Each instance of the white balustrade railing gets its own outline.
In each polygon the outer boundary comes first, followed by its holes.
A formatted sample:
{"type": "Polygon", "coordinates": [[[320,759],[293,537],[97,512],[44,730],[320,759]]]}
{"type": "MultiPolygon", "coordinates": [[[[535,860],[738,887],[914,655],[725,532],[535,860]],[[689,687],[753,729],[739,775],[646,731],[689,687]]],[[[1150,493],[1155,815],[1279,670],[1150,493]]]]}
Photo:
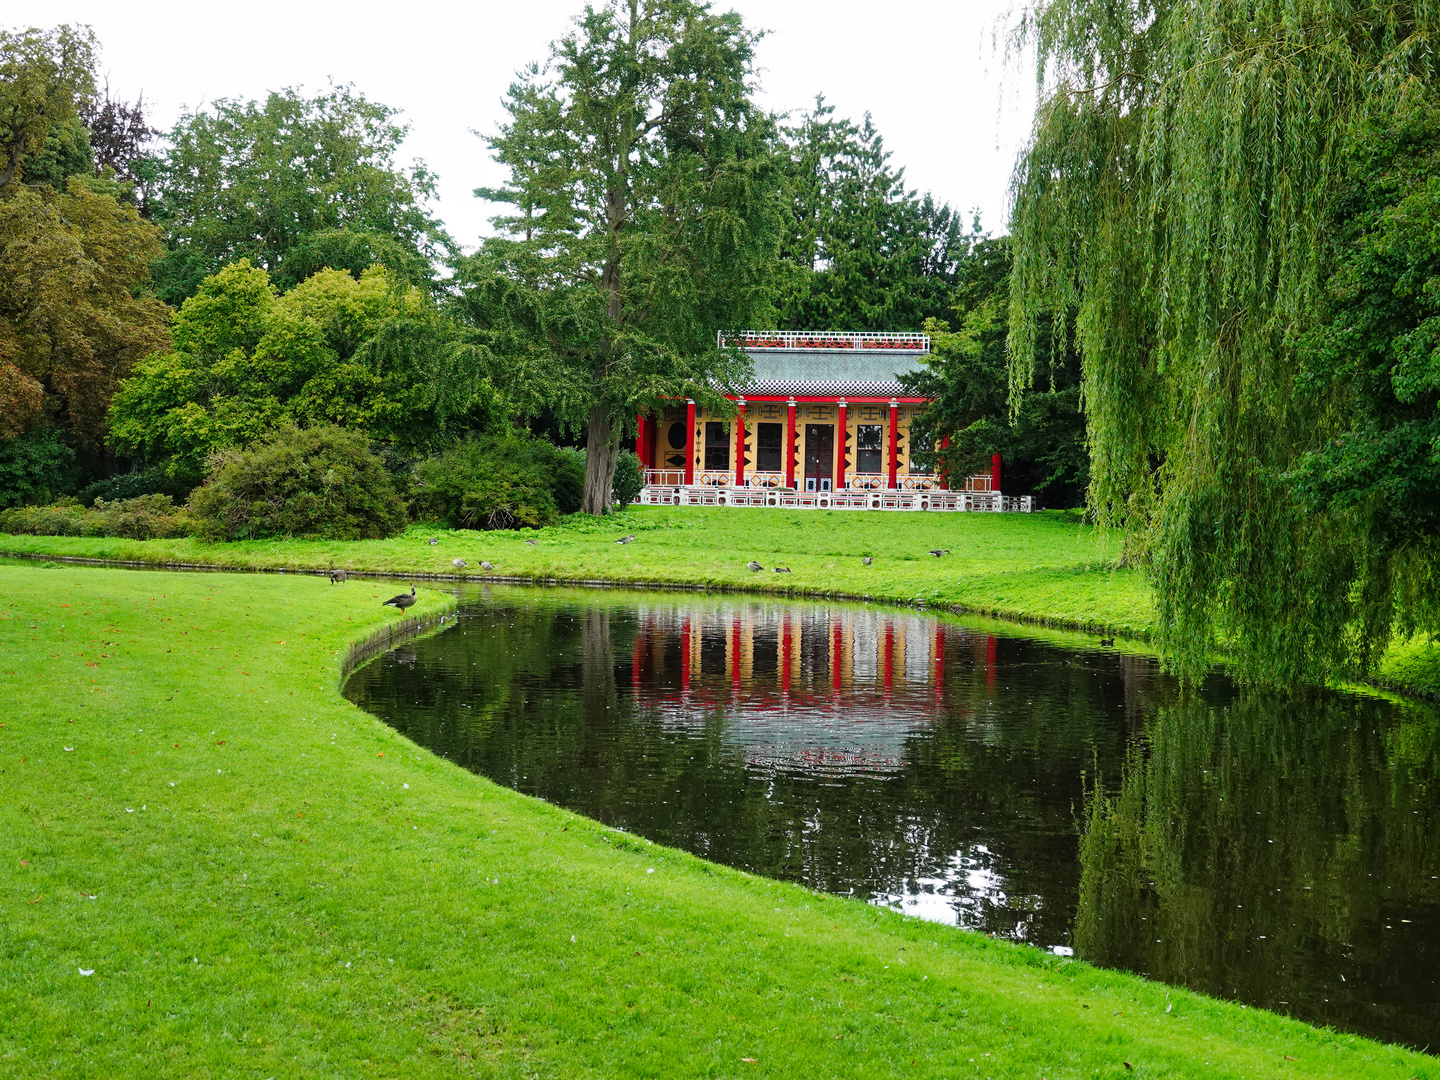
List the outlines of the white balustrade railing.
{"type": "Polygon", "coordinates": [[[677,487],[645,487],[638,501],[643,505],[740,507],[774,507],[798,509],[872,510],[879,511],[1003,512],[1032,512],[1032,497],[1005,496],[992,492],[931,490],[877,490],[803,491],[782,487],[768,488],[717,484],[713,485],[681,485],[677,487]]]}
{"type": "Polygon", "coordinates": [[[929,352],[930,340],[928,334],[908,332],[767,331],[745,331],[718,335],[720,347],[737,347],[747,350],[810,350],[829,351],[862,350],[908,352],[929,352]]]}

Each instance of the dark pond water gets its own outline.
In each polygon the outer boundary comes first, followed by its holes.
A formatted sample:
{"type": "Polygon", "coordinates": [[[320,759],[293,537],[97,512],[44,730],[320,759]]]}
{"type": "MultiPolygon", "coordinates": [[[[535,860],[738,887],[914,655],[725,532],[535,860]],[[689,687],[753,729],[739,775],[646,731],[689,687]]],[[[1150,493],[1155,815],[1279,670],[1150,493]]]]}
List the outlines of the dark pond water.
{"type": "Polygon", "coordinates": [[[1219,675],[1187,694],[1146,658],[1069,648],[893,610],[662,595],[493,588],[466,601],[453,627],[388,653],[350,678],[345,695],[431,750],[510,787],[719,862],[1023,942],[1352,1031],[1423,1047],[1440,1046],[1440,727],[1432,710],[1358,695],[1321,691],[1285,696],[1239,691],[1219,675]]]}

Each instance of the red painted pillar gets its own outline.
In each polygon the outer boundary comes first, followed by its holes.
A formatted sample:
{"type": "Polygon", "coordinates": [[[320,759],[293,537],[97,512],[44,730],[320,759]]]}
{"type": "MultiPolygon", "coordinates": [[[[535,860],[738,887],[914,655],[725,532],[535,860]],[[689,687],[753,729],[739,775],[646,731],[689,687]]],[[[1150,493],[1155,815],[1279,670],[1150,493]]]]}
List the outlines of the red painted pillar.
{"type": "Polygon", "coordinates": [[[743,399],[739,399],[736,426],[735,461],[735,486],[743,489],[745,482],[745,431],[746,407],[743,399]]]}
{"type": "Polygon", "coordinates": [[[696,406],[693,400],[687,399],[686,412],[686,459],[684,475],[684,483],[691,486],[694,482],[695,440],[696,418],[696,406]]]}
{"type": "Polygon", "coordinates": [[[796,417],[796,402],[792,399],[788,401],[787,416],[787,434],[785,450],[785,483],[786,487],[793,489],[795,485],[795,455],[796,417]]]}
{"type": "MultiPolygon", "coordinates": [[[[943,490],[949,490],[949,479],[948,468],[942,467],[939,473],[939,488],[943,490]]],[[[950,444],[950,440],[949,436],[945,436],[941,441],[941,450],[948,450],[950,444]]]]}
{"type": "Polygon", "coordinates": [[[649,425],[648,418],[642,413],[637,416],[637,431],[636,450],[642,469],[648,469],[652,466],[652,462],[649,441],[649,425]]]}
{"type": "Polygon", "coordinates": [[[836,436],[836,460],[834,488],[837,492],[845,489],[846,449],[847,413],[847,404],[842,397],[838,405],[836,436]]]}
{"type": "Polygon", "coordinates": [[[1000,453],[996,453],[992,455],[991,491],[998,493],[1002,491],[1001,484],[1002,478],[1001,471],[1002,461],[1000,453]]]}
{"type": "Polygon", "coordinates": [[[898,485],[898,406],[896,401],[892,399],[889,412],[888,469],[888,488],[895,489],[898,485]]]}

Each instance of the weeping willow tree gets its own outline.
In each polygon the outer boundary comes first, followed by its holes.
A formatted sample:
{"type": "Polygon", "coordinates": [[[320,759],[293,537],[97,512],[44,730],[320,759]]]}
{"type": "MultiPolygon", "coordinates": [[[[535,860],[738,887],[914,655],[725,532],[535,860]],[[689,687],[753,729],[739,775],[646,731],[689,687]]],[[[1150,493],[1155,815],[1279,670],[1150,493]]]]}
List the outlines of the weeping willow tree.
{"type": "Polygon", "coordinates": [[[1337,195],[1345,187],[1356,131],[1435,87],[1438,3],[1352,3],[1341,0],[1052,1],[1029,9],[1018,26],[1011,47],[1036,54],[1043,92],[1032,138],[1014,175],[1010,380],[1013,401],[1034,383],[1041,354],[1044,311],[1075,310],[1092,460],[1089,500],[1100,521],[1126,527],[1127,557],[1150,565],[1159,603],[1161,645],[1173,668],[1196,675],[1219,642],[1252,677],[1282,682],[1315,677],[1338,663],[1365,665],[1393,630],[1434,616],[1415,581],[1438,581],[1433,541],[1375,542],[1364,501],[1316,510],[1297,495],[1296,469],[1307,456],[1342,436],[1351,420],[1344,380],[1318,393],[1304,373],[1304,335],[1327,318],[1327,286],[1342,248],[1335,242],[1337,195]]]}

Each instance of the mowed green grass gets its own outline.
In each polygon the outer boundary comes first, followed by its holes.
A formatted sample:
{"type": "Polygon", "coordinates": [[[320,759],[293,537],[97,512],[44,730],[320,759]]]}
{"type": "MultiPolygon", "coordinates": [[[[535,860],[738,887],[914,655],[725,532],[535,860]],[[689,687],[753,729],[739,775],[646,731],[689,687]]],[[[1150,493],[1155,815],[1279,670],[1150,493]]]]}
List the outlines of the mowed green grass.
{"type": "MultiPolygon", "coordinates": [[[[1437,1060],[873,908],[702,863],[498,787],[414,747],[336,692],[346,648],[396,617],[378,602],[394,588],[365,580],[334,587],[319,578],[0,566],[0,838],[0,1075],[11,1077],[553,1076],[558,1077],[1440,1077],[1437,1060]]],[[[439,615],[450,598],[423,589],[414,614],[439,615]]]]}
{"type": "Polygon", "coordinates": [[[384,573],[457,574],[451,560],[460,556],[470,565],[460,574],[524,579],[697,585],[959,606],[977,613],[1142,637],[1153,628],[1153,604],[1148,586],[1136,571],[1113,569],[1119,540],[1065,512],[1034,514],[942,514],[633,507],[611,519],[597,521],[576,514],[558,526],[536,532],[454,532],[418,527],[393,540],[356,542],[272,541],[208,544],[192,540],[134,541],[119,539],[9,536],[0,541],[0,551],[243,568],[323,569],[333,567],[384,573]],[[745,567],[753,558],[766,568],[756,574],[745,567]],[[617,545],[615,539],[634,533],[634,543],[617,545]],[[935,559],[926,552],[949,548],[950,554],[935,559]],[[482,571],[480,560],[493,562],[495,571],[482,571]],[[790,573],[773,573],[774,565],[789,567],[790,573]]]}

